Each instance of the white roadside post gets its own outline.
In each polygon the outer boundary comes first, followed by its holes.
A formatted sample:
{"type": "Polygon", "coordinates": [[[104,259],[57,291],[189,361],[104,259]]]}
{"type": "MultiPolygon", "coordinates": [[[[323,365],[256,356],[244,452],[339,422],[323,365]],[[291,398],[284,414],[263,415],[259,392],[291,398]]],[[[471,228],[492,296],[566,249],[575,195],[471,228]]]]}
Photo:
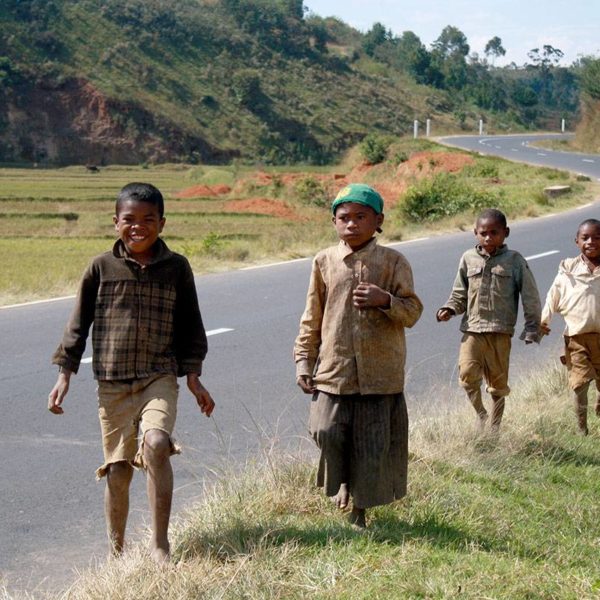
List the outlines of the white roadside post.
{"type": "Polygon", "coordinates": [[[561,132],[564,133],[565,131],[565,121],[564,117],[561,121],[561,132]]]}
{"type": "Polygon", "coordinates": [[[480,119],[479,122],[479,134],[480,136],[483,135],[483,119],[480,119]]]}
{"type": "Polygon", "coordinates": [[[413,133],[415,140],[418,136],[419,122],[418,120],[414,120],[413,129],[413,133]]]}
{"type": "Polygon", "coordinates": [[[426,137],[430,137],[431,131],[431,119],[427,119],[426,122],[426,137]]]}

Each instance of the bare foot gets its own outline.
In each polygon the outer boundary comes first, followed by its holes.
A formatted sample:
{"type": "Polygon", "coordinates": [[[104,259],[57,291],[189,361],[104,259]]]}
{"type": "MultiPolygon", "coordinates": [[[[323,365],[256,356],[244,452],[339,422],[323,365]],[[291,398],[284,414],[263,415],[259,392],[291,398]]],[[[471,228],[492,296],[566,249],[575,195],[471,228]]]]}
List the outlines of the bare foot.
{"type": "Polygon", "coordinates": [[[170,560],[170,555],[169,548],[153,547],[155,548],[150,547],[150,556],[154,562],[160,565],[167,564],[170,560]]]}
{"type": "Polygon", "coordinates": [[[348,517],[350,524],[359,529],[364,530],[366,527],[366,509],[354,507],[348,517]]]}
{"type": "Polygon", "coordinates": [[[336,507],[342,510],[346,509],[348,507],[349,499],[350,494],[349,493],[348,487],[346,483],[342,483],[336,496],[333,497],[333,502],[335,503],[336,507]]]}
{"type": "Polygon", "coordinates": [[[484,433],[486,424],[489,418],[487,413],[480,413],[482,414],[478,414],[476,424],[476,430],[478,434],[480,434],[484,433]]]}

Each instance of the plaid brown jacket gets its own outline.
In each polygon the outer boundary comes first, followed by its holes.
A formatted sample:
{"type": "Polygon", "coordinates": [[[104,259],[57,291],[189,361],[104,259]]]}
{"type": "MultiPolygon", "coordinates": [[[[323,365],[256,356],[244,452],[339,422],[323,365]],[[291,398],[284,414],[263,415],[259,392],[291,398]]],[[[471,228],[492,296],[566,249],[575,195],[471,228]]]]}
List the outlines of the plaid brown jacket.
{"type": "Polygon", "coordinates": [[[73,312],[65,329],[62,341],[52,358],[52,363],[77,372],[85,348],[89,330],[92,325],[93,371],[97,380],[121,380],[142,378],[161,373],[182,376],[188,373],[200,373],[207,350],[207,340],[199,308],[192,270],[186,258],[169,250],[162,240],[158,238],[155,256],[152,262],[144,267],[127,256],[124,245],[118,239],[112,250],[94,258],[83,275],[73,312]]]}

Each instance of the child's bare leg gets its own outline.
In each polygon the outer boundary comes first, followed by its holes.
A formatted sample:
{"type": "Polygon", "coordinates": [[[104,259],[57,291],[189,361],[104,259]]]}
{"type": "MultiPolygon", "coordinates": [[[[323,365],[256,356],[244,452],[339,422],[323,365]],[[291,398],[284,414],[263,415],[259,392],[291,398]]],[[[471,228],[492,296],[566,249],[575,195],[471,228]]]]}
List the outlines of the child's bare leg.
{"type": "Polygon", "coordinates": [[[171,444],[169,435],[161,430],[153,429],[146,432],[144,439],[144,461],[147,471],[147,491],[152,517],[152,535],[150,545],[150,551],[153,558],[158,562],[164,562],[169,560],[169,551],[168,530],[171,508],[173,489],[173,473],[170,461],[171,444]]]}
{"type": "Polygon", "coordinates": [[[600,417],[600,381],[596,379],[596,387],[598,391],[597,392],[595,407],[595,412],[596,416],[600,417]]]}
{"type": "Polygon", "coordinates": [[[127,461],[119,461],[108,466],[104,502],[105,514],[107,526],[107,530],[110,546],[110,551],[113,556],[117,556],[122,553],[124,545],[124,539],[129,507],[129,488],[133,473],[133,468],[127,461]]]}
{"type": "Polygon", "coordinates": [[[467,390],[467,395],[477,414],[479,420],[478,425],[481,430],[484,426],[488,418],[487,412],[483,404],[482,399],[481,389],[480,387],[476,389],[467,390]]]}
{"type": "Polygon", "coordinates": [[[588,434],[587,420],[588,400],[588,394],[589,382],[574,390],[574,399],[575,411],[577,419],[579,433],[583,436],[588,434]]]}
{"type": "Polygon", "coordinates": [[[366,528],[366,509],[353,506],[352,510],[348,516],[348,521],[353,525],[362,528],[366,528]]]}
{"type": "Polygon", "coordinates": [[[505,398],[492,395],[493,406],[492,413],[492,419],[491,426],[492,430],[496,432],[499,430],[502,419],[505,406],[505,398]]]}
{"type": "Polygon", "coordinates": [[[348,486],[346,483],[342,483],[336,496],[333,497],[333,500],[337,507],[338,508],[343,510],[343,509],[347,508],[349,501],[349,495],[350,497],[348,486]]]}

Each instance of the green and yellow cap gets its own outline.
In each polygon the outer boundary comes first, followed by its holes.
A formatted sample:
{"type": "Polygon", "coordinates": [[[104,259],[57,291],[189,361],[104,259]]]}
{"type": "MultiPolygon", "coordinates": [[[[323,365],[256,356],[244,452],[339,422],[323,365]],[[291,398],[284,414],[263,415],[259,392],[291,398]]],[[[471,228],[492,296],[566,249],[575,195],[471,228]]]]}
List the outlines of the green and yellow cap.
{"type": "Polygon", "coordinates": [[[380,194],[366,184],[352,183],[340,190],[332,204],[332,211],[334,215],[339,204],[351,202],[368,206],[374,210],[377,215],[383,213],[383,200],[380,194]]]}

